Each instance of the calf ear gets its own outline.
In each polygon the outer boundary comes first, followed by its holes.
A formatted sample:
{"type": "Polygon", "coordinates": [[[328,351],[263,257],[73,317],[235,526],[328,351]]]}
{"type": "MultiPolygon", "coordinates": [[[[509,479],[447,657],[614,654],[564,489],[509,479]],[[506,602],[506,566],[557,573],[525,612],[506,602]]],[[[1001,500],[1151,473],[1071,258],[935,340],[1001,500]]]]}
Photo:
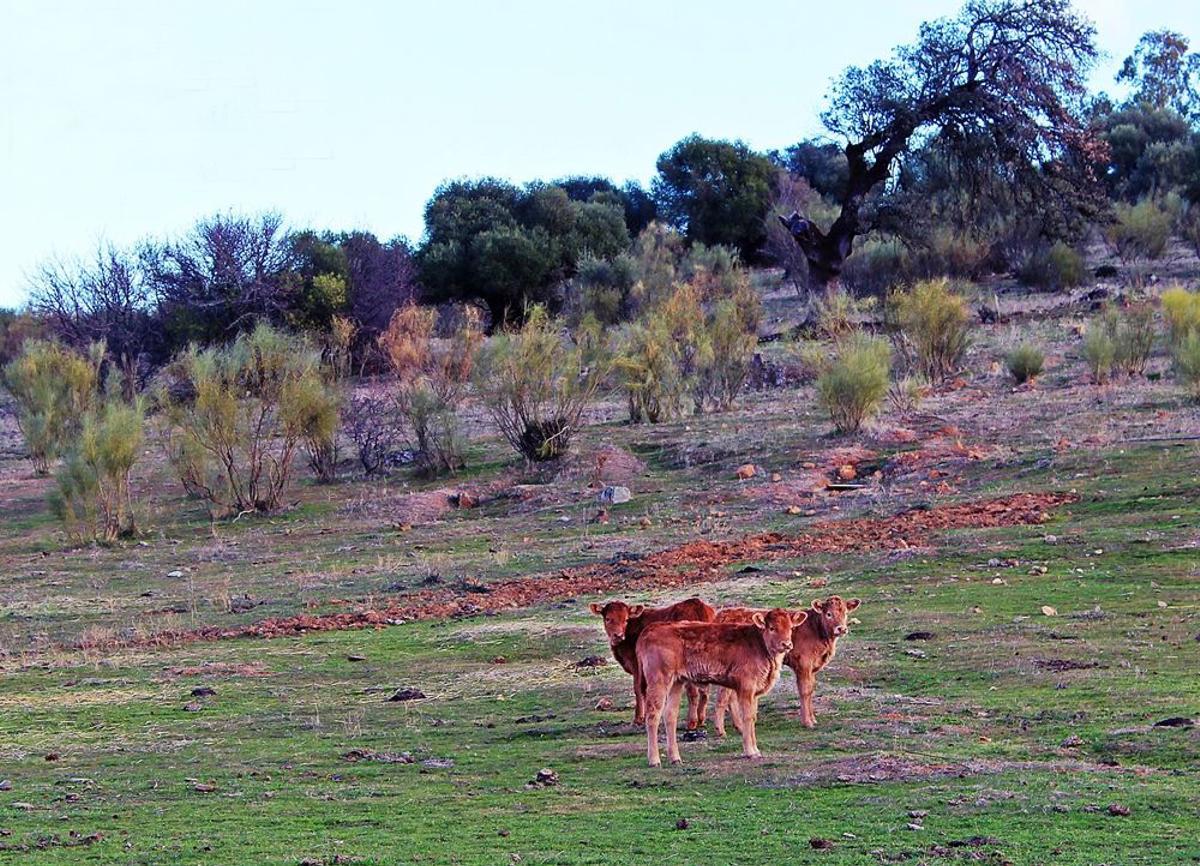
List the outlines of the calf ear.
{"type": "Polygon", "coordinates": [[[752,615],[751,620],[752,624],[761,629],[765,628],[765,618],[763,612],[756,612],[752,615]]]}
{"type": "Polygon", "coordinates": [[[823,610],[823,601],[820,599],[814,599],[811,606],[813,610],[819,612],[823,610]]]}
{"type": "Polygon", "coordinates": [[[640,604],[634,605],[629,608],[629,616],[634,617],[640,616],[645,610],[645,606],[640,604]]]}
{"type": "Polygon", "coordinates": [[[589,608],[593,614],[599,615],[603,615],[603,605],[595,602],[589,604],[589,608]]]}
{"type": "Polygon", "coordinates": [[[854,598],[849,600],[846,605],[848,611],[852,611],[859,607],[861,603],[861,599],[857,598],[854,598]]]}
{"type": "Polygon", "coordinates": [[[793,627],[801,625],[805,622],[808,616],[808,611],[806,610],[799,609],[791,612],[793,627]]]}

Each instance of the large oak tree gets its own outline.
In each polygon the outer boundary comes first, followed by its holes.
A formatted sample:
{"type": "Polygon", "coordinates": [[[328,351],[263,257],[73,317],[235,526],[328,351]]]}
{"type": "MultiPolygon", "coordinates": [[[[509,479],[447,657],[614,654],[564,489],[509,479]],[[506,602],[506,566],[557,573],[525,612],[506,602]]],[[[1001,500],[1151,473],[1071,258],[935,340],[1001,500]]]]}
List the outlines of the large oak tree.
{"type": "Polygon", "coordinates": [[[881,214],[880,200],[905,159],[932,142],[951,153],[959,145],[970,146],[972,160],[984,160],[1007,176],[1012,192],[1026,208],[1088,213],[1098,205],[1096,180],[1091,172],[1101,145],[1085,120],[1086,74],[1096,55],[1094,26],[1072,10],[1069,0],[970,0],[957,17],[922,24],[916,43],[896,49],[890,59],[848,69],[833,85],[823,122],[829,131],[845,141],[846,177],[835,201],[841,210],[826,231],[800,212],[781,218],[806,258],[812,283],[823,287],[837,280],[856,238],[875,228],[881,214]]]}

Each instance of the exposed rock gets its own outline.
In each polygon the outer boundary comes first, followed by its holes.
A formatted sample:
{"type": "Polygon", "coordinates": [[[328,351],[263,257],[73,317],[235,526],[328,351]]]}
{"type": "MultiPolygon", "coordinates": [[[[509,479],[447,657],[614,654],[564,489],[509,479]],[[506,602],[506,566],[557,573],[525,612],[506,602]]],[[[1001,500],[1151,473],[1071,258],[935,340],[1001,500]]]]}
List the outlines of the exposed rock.
{"type": "Polygon", "coordinates": [[[611,505],[627,503],[633,498],[629,488],[621,485],[610,485],[602,488],[596,497],[598,502],[611,505]]]}
{"type": "Polygon", "coordinates": [[[391,697],[387,698],[388,702],[404,702],[424,699],[428,696],[420,689],[409,687],[398,689],[391,697]]]}

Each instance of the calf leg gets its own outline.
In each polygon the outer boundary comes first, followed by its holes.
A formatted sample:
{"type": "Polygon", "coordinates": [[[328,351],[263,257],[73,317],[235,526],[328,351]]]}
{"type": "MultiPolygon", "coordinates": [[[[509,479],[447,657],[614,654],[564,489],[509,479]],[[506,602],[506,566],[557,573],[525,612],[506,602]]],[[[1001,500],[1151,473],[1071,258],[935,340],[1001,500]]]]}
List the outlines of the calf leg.
{"type": "Polygon", "coordinates": [[[800,702],[801,722],[807,728],[815,727],[815,717],[812,705],[812,699],[815,688],[815,675],[812,671],[801,668],[797,668],[795,672],[798,692],[800,702]]]}
{"type": "Polygon", "coordinates": [[[726,737],[725,722],[725,714],[730,705],[731,691],[718,686],[718,692],[717,701],[714,718],[715,731],[719,737],[726,737]]]}
{"type": "Polygon", "coordinates": [[[643,704],[645,715],[645,725],[647,741],[647,759],[650,767],[658,767],[661,763],[658,744],[658,729],[667,695],[667,684],[657,678],[646,681],[643,696],[643,704]]]}
{"type": "Polygon", "coordinates": [[[633,674],[634,678],[634,724],[644,724],[645,720],[644,700],[645,682],[639,666],[635,666],[633,674]]]}
{"type": "Polygon", "coordinates": [[[677,682],[672,684],[666,698],[665,717],[668,752],[668,759],[673,764],[681,763],[681,758],[678,747],[677,734],[677,726],[683,689],[683,683],[677,682]]]}
{"type": "Polygon", "coordinates": [[[685,687],[688,698],[689,706],[687,720],[687,730],[694,730],[704,727],[708,698],[707,689],[688,682],[685,687]]]}
{"type": "Polygon", "coordinates": [[[754,697],[752,692],[738,692],[737,699],[741,716],[743,747],[744,755],[749,758],[761,757],[755,745],[754,716],[754,697]]]}

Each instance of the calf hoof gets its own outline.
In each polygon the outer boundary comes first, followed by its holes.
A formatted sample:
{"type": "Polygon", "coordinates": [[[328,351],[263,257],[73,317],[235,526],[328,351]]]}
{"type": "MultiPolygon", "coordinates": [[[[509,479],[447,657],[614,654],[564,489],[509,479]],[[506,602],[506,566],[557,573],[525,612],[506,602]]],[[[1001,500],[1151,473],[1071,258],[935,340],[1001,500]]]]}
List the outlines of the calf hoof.
{"type": "Polygon", "coordinates": [[[645,724],[645,720],[644,716],[642,717],[635,716],[633,720],[633,724],[641,726],[645,724]]]}
{"type": "Polygon", "coordinates": [[[759,760],[763,757],[761,751],[756,750],[751,753],[747,753],[743,756],[748,760],[759,760]]]}
{"type": "Polygon", "coordinates": [[[672,766],[682,765],[682,758],[675,758],[670,761],[672,766]]]}
{"type": "Polygon", "coordinates": [[[648,761],[648,766],[651,768],[657,768],[661,766],[661,761],[648,761]]]}
{"type": "Polygon", "coordinates": [[[803,727],[810,729],[815,728],[815,720],[803,720],[802,723],[803,727]]]}
{"type": "Polygon", "coordinates": [[[724,728],[717,728],[715,733],[718,738],[726,738],[726,732],[724,728]]]}

